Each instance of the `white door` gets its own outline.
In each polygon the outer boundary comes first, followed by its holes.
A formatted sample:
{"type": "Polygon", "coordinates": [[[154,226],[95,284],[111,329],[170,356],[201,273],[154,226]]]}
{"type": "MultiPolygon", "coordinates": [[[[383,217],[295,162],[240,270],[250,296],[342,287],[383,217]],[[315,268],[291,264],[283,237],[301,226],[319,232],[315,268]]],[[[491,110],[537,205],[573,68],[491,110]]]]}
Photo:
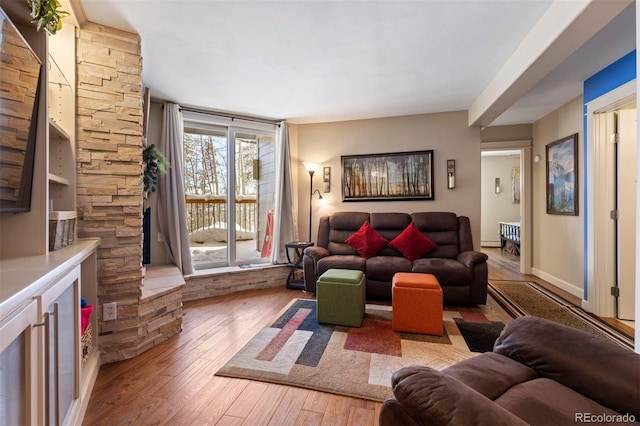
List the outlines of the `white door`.
{"type": "Polygon", "coordinates": [[[617,300],[617,318],[627,320],[633,320],[635,308],[635,282],[636,204],[636,191],[637,183],[636,179],[637,161],[637,112],[635,108],[623,109],[618,112],[618,129],[619,139],[618,148],[617,193],[619,217],[618,226],[618,278],[619,296],[617,300]]]}

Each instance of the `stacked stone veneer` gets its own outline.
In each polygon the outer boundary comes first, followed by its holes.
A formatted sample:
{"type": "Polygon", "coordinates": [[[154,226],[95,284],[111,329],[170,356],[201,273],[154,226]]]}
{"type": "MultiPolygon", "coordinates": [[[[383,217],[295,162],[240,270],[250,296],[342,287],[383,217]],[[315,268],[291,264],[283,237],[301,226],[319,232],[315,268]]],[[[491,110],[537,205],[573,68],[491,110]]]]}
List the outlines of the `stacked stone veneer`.
{"type": "Polygon", "coordinates": [[[141,288],[143,280],[142,257],[142,209],[143,197],[141,180],[142,166],[142,68],[141,43],[138,35],[87,22],[77,33],[77,179],[78,237],[98,237],[102,239],[98,251],[98,305],[96,310],[99,324],[98,340],[104,363],[133,357],[180,331],[182,320],[182,301],[181,289],[157,297],[141,300],[141,288]],[[118,308],[116,321],[102,322],[102,304],[116,301],[118,308]]]}
{"type": "Polygon", "coordinates": [[[218,271],[209,275],[194,275],[185,278],[186,284],[183,290],[183,300],[188,301],[228,294],[240,291],[261,289],[280,286],[284,287],[290,269],[285,265],[278,265],[269,267],[252,269],[247,269],[239,271],[234,270],[225,272],[218,271]]]}

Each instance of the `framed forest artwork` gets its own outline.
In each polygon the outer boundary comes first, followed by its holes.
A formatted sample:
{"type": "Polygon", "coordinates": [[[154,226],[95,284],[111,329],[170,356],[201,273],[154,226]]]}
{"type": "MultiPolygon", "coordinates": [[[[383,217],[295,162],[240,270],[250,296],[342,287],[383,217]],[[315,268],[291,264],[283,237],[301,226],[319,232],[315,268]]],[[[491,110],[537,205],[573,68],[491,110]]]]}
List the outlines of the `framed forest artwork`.
{"type": "Polygon", "coordinates": [[[578,135],[575,134],[550,143],[546,146],[547,213],[561,215],[578,215],[578,135]]]}
{"type": "Polygon", "coordinates": [[[342,176],[342,201],[388,201],[411,200],[434,200],[434,192],[433,150],[391,153],[341,156],[342,176]]]}

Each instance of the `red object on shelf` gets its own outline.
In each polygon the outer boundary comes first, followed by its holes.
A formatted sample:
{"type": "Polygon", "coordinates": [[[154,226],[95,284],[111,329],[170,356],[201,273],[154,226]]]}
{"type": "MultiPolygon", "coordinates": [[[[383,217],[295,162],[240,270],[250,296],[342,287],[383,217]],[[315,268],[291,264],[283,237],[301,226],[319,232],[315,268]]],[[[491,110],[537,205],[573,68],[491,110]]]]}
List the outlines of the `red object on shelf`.
{"type": "Polygon", "coordinates": [[[88,325],[90,321],[92,312],[94,308],[93,305],[89,305],[84,308],[81,308],[81,334],[84,334],[88,325]]]}

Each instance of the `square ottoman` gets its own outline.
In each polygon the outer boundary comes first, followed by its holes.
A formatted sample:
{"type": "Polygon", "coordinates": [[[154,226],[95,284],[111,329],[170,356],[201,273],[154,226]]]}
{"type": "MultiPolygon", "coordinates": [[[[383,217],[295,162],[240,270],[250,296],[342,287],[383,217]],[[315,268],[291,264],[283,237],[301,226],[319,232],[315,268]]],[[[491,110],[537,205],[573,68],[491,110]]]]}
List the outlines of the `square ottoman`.
{"type": "Polygon", "coordinates": [[[443,297],[442,290],[436,277],[432,274],[414,273],[396,273],[392,280],[392,328],[397,331],[443,336],[443,297]]]}
{"type": "Polygon", "coordinates": [[[362,271],[339,269],[329,269],[318,278],[316,290],[317,304],[317,322],[322,323],[354,327],[360,327],[364,316],[365,306],[365,277],[362,271]]]}

